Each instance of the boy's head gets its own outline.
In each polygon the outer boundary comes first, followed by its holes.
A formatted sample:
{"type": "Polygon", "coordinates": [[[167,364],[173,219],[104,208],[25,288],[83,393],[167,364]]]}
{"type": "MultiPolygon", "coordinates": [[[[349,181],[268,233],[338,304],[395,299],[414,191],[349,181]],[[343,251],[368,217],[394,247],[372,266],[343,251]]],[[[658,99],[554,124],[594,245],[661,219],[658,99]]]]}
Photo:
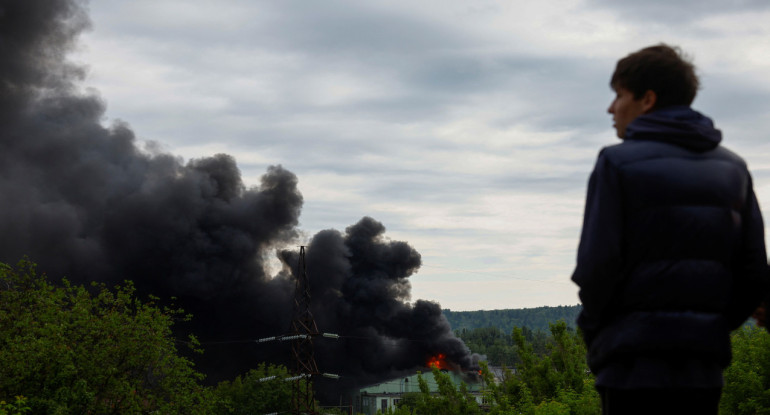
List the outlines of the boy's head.
{"type": "Polygon", "coordinates": [[[699,85],[694,66],[684,58],[678,48],[674,48],[663,44],[642,49],[619,60],[610,82],[610,86],[616,92],[616,96],[608,108],[608,112],[613,115],[613,125],[619,138],[625,138],[627,126],[638,116],[663,108],[676,105],[689,106],[694,99],[699,85]]]}
{"type": "Polygon", "coordinates": [[[683,55],[680,49],[663,44],[646,47],[619,60],[610,82],[610,86],[616,91],[620,88],[624,88],[632,93],[635,99],[641,99],[648,90],[655,92],[656,100],[654,109],[658,109],[676,105],[682,105],[689,106],[693,101],[699,87],[699,81],[695,72],[695,68],[683,55]]]}

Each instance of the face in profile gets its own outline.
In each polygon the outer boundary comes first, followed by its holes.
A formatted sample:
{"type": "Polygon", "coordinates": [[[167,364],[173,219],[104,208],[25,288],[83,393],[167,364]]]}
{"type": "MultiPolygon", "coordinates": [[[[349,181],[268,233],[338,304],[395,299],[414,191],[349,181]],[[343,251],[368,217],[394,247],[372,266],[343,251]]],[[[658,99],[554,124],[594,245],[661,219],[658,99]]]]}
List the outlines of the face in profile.
{"type": "Polygon", "coordinates": [[[613,115],[613,126],[616,130],[617,138],[625,138],[626,129],[629,124],[640,115],[646,113],[650,108],[647,102],[648,98],[648,94],[636,100],[633,94],[630,90],[619,86],[615,88],[616,95],[614,99],[611,103],[607,111],[613,115]]]}

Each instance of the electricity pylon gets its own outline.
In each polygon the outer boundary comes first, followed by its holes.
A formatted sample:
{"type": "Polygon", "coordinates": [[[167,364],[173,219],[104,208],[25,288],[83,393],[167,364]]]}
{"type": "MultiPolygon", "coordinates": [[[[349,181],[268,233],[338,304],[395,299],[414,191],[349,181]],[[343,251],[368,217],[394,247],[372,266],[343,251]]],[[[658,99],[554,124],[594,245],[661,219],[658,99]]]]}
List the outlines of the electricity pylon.
{"type": "Polygon", "coordinates": [[[310,380],[313,375],[320,375],[314,356],[313,343],[313,337],[320,334],[310,309],[310,288],[306,270],[305,255],[305,247],[301,245],[295,286],[294,307],[292,322],[291,333],[295,337],[292,341],[292,350],[295,363],[295,378],[293,382],[292,407],[295,415],[306,414],[312,415],[316,414],[314,403],[314,392],[310,380]],[[306,386],[303,391],[302,385],[303,379],[307,379],[305,382],[306,386]]]}

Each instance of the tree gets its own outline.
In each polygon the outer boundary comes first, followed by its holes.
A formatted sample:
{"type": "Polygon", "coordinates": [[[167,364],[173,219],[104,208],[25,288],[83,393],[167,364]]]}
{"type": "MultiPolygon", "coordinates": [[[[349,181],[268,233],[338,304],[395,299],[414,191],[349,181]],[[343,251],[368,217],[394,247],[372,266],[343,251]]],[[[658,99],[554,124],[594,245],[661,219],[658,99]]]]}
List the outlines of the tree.
{"type": "Polygon", "coordinates": [[[514,328],[512,335],[520,363],[514,375],[504,379],[504,387],[510,402],[523,413],[561,413],[567,408],[569,414],[591,414],[600,412],[600,399],[594,387],[594,380],[587,367],[585,346],[579,333],[569,329],[565,323],[562,321],[550,324],[551,337],[546,345],[547,353],[541,356],[535,353],[533,346],[525,337],[524,332],[521,328],[514,328]],[[530,409],[533,402],[536,408],[530,409]]]}
{"type": "Polygon", "coordinates": [[[507,335],[497,327],[483,327],[485,328],[466,329],[458,330],[456,333],[464,342],[469,348],[475,352],[486,356],[487,360],[494,365],[505,365],[510,367],[515,364],[515,353],[513,353],[513,343],[510,336],[507,335]]]}
{"type": "Polygon", "coordinates": [[[510,333],[513,327],[526,327],[538,331],[548,331],[549,323],[562,320],[566,322],[569,326],[574,328],[576,319],[582,308],[579,304],[574,306],[542,307],[522,309],[489,310],[467,311],[452,311],[447,309],[443,310],[443,314],[447,319],[452,327],[457,330],[495,327],[506,333],[510,333]]]}
{"type": "Polygon", "coordinates": [[[733,358],[730,366],[725,370],[724,375],[725,384],[720,402],[720,413],[740,415],[747,414],[770,414],[770,335],[762,328],[751,325],[744,326],[732,333],[731,337],[733,358]]]}
{"type": "MultiPolygon", "coordinates": [[[[267,365],[261,362],[256,369],[252,369],[242,377],[238,376],[231,382],[226,381],[219,383],[214,392],[217,403],[216,414],[228,414],[243,415],[278,412],[291,412],[292,383],[283,380],[291,376],[285,366],[267,365]]],[[[306,388],[310,385],[305,381],[302,386],[306,388]]]]}
{"type": "MultiPolygon", "coordinates": [[[[0,399],[7,401],[13,396],[24,396],[33,413],[68,414],[146,413],[185,414],[207,413],[210,402],[210,393],[198,383],[203,376],[195,371],[190,361],[178,355],[171,329],[175,319],[185,318],[181,310],[158,307],[153,301],[143,302],[135,297],[133,285],[129,282],[111,291],[102,285],[94,285],[92,292],[81,286],[73,286],[65,279],[58,287],[36,274],[34,263],[23,259],[16,267],[0,264],[0,399]]],[[[190,343],[196,345],[195,338],[191,337],[190,343]]]]}
{"type": "Polygon", "coordinates": [[[427,382],[420,373],[418,377],[418,381],[420,392],[405,395],[399,405],[393,410],[388,410],[395,415],[404,415],[408,414],[423,415],[441,414],[448,415],[467,415],[482,414],[481,409],[473,396],[468,392],[466,383],[462,383],[456,388],[449,375],[434,367],[431,371],[438,388],[438,393],[432,393],[427,382]]]}
{"type": "Polygon", "coordinates": [[[392,415],[415,415],[417,407],[421,404],[423,397],[421,392],[408,392],[403,394],[399,403],[396,404],[396,408],[392,410],[392,415]]]}
{"type": "MultiPolygon", "coordinates": [[[[494,378],[486,362],[480,362],[486,414],[494,415],[512,415],[516,414],[535,415],[589,415],[600,413],[600,398],[594,387],[594,379],[587,367],[585,347],[580,334],[571,329],[562,321],[550,324],[550,336],[543,337],[523,328],[514,328],[512,338],[518,363],[515,371],[504,368],[501,379],[494,378]],[[539,351],[535,350],[534,340],[538,345],[539,351]]],[[[404,400],[394,414],[430,414],[439,413],[447,415],[480,413],[481,409],[475,401],[462,387],[456,388],[446,374],[434,369],[433,373],[438,385],[438,393],[431,394],[425,381],[419,377],[421,393],[404,400]]],[[[497,341],[496,329],[482,329],[473,333],[479,338],[487,337],[487,341],[497,341]]]]}
{"type": "Polygon", "coordinates": [[[482,380],[485,386],[484,391],[484,401],[489,403],[489,415],[510,415],[518,413],[528,413],[532,409],[531,398],[527,391],[522,390],[522,387],[527,388],[513,374],[508,368],[504,369],[503,378],[500,383],[497,382],[489,368],[487,362],[480,361],[482,380]],[[529,398],[526,406],[524,401],[529,398]],[[527,410],[522,410],[525,406],[527,410]],[[513,411],[515,407],[518,411],[513,411]]]}
{"type": "Polygon", "coordinates": [[[26,398],[22,396],[16,396],[14,402],[10,402],[0,401],[0,415],[22,415],[30,411],[31,409],[26,403],[26,398]]]}

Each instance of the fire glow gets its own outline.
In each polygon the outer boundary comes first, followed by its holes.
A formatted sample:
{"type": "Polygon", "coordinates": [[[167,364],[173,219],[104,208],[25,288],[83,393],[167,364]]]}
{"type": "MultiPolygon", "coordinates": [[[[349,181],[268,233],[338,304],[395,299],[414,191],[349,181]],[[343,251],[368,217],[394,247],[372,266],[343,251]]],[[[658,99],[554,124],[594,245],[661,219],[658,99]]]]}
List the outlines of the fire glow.
{"type": "Polygon", "coordinates": [[[430,368],[436,368],[442,370],[448,370],[449,366],[446,360],[446,356],[441,353],[437,354],[437,355],[430,357],[427,362],[426,366],[430,368]]]}

